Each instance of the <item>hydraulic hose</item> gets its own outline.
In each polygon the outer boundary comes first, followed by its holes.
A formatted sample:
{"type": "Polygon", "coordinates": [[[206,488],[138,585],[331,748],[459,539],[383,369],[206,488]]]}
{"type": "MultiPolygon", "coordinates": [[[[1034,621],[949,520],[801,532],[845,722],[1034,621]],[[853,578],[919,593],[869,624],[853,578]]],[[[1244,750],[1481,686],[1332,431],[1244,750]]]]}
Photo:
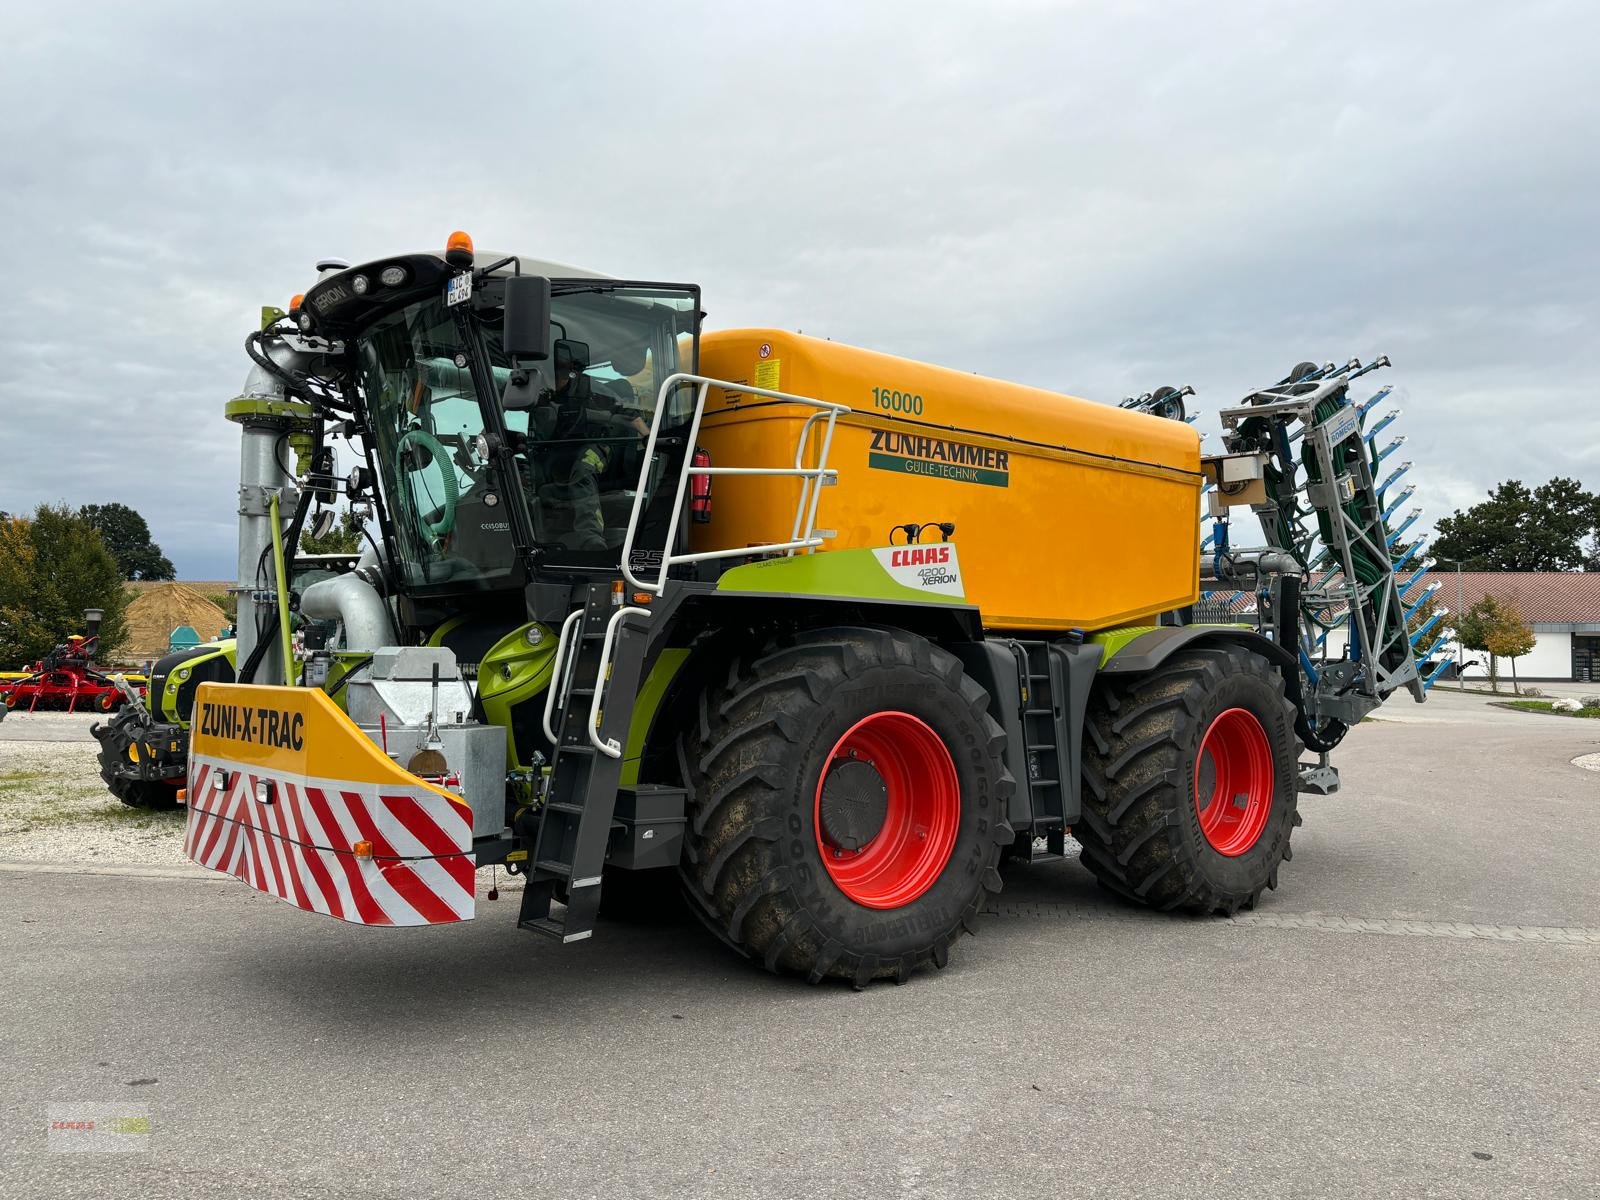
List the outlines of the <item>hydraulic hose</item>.
{"type": "MultiPolygon", "coordinates": [[[[424,430],[417,428],[406,431],[398,441],[395,452],[398,469],[403,474],[406,469],[406,460],[414,445],[428,454],[431,464],[439,468],[442,483],[443,499],[438,520],[427,519],[419,511],[414,514],[429,537],[440,538],[453,531],[459,492],[454,466],[444,446],[434,437],[424,430]]],[[[416,503],[414,496],[410,503],[414,507],[416,503]]],[[[405,493],[402,489],[401,494],[403,504],[405,493]]]]}
{"type": "Polygon", "coordinates": [[[311,402],[313,398],[301,379],[278,363],[262,348],[268,329],[252,330],[245,339],[244,344],[246,352],[252,362],[281,383],[288,392],[301,399],[311,402]]]}
{"type": "Polygon", "coordinates": [[[293,657],[290,605],[291,596],[286,566],[278,494],[271,496],[269,511],[272,524],[272,546],[275,581],[275,596],[277,605],[284,675],[284,683],[288,683],[292,677],[291,665],[293,657]]]}

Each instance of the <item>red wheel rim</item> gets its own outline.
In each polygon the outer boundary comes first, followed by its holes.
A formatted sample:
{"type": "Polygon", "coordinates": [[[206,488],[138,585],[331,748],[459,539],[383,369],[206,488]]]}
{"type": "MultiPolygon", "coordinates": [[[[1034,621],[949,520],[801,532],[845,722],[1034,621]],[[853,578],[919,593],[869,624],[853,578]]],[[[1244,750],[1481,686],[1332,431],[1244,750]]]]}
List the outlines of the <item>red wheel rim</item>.
{"type": "Polygon", "coordinates": [[[1274,767],[1269,740],[1258,718],[1246,709],[1232,708],[1215,717],[1203,739],[1195,767],[1195,805],[1203,835],[1216,852],[1232,857],[1244,854],[1259,840],[1270,814],[1274,793],[1274,767]]]}
{"type": "Polygon", "coordinates": [[[943,741],[924,721],[903,712],[882,712],[866,717],[847,730],[831,750],[818,783],[813,813],[817,847],[830,878],[848,898],[867,908],[894,909],[913,902],[932,886],[949,862],[959,826],[960,789],[953,759],[943,741]],[[877,834],[854,850],[841,846],[824,830],[823,793],[832,771],[844,763],[866,762],[882,779],[885,815],[877,834]]]}

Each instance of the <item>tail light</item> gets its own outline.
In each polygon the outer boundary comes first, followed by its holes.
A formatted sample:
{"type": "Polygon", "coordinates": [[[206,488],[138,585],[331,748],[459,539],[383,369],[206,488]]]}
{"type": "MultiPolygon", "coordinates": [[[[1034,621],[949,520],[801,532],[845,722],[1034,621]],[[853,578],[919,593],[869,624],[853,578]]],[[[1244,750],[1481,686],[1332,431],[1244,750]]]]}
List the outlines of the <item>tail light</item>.
{"type": "MultiPolygon", "coordinates": [[[[690,509],[694,523],[708,523],[711,518],[711,476],[704,474],[692,474],[690,509]]],[[[697,448],[692,455],[692,467],[696,469],[709,468],[712,462],[709,452],[703,448],[697,448]]]]}

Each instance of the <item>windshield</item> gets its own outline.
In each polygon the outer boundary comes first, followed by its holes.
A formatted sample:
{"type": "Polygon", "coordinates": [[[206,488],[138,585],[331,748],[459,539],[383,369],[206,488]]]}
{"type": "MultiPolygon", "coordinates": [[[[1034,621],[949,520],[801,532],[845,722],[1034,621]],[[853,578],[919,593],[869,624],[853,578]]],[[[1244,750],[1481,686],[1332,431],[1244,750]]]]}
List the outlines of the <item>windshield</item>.
{"type": "MultiPolygon", "coordinates": [[[[643,472],[643,445],[662,382],[671,374],[689,368],[690,339],[678,335],[692,329],[697,300],[692,290],[558,282],[552,302],[552,359],[544,364],[535,406],[504,413],[533,536],[548,563],[615,567],[642,473],[647,494],[640,546],[659,551],[665,543],[670,496],[659,495],[681,450],[682,438],[670,434],[691,415],[692,392],[678,389],[649,473],[643,472]]],[[[438,295],[376,321],[360,340],[363,383],[375,439],[374,455],[392,514],[403,575],[411,586],[491,587],[518,581],[505,482],[483,461],[476,441],[486,425],[469,367],[468,350],[483,355],[491,367],[497,399],[512,371],[500,342],[501,313],[490,287],[470,311],[449,309],[438,295]]]]}

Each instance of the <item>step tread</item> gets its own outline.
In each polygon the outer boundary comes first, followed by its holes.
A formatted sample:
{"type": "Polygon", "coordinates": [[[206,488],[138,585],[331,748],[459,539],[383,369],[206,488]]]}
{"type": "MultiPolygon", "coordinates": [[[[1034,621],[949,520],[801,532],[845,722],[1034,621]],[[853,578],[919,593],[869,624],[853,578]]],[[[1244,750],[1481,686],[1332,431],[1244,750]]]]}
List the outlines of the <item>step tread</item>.
{"type": "Polygon", "coordinates": [[[519,928],[544,934],[565,942],[574,941],[589,937],[593,930],[568,931],[564,922],[551,917],[541,917],[519,922],[519,928]]]}

